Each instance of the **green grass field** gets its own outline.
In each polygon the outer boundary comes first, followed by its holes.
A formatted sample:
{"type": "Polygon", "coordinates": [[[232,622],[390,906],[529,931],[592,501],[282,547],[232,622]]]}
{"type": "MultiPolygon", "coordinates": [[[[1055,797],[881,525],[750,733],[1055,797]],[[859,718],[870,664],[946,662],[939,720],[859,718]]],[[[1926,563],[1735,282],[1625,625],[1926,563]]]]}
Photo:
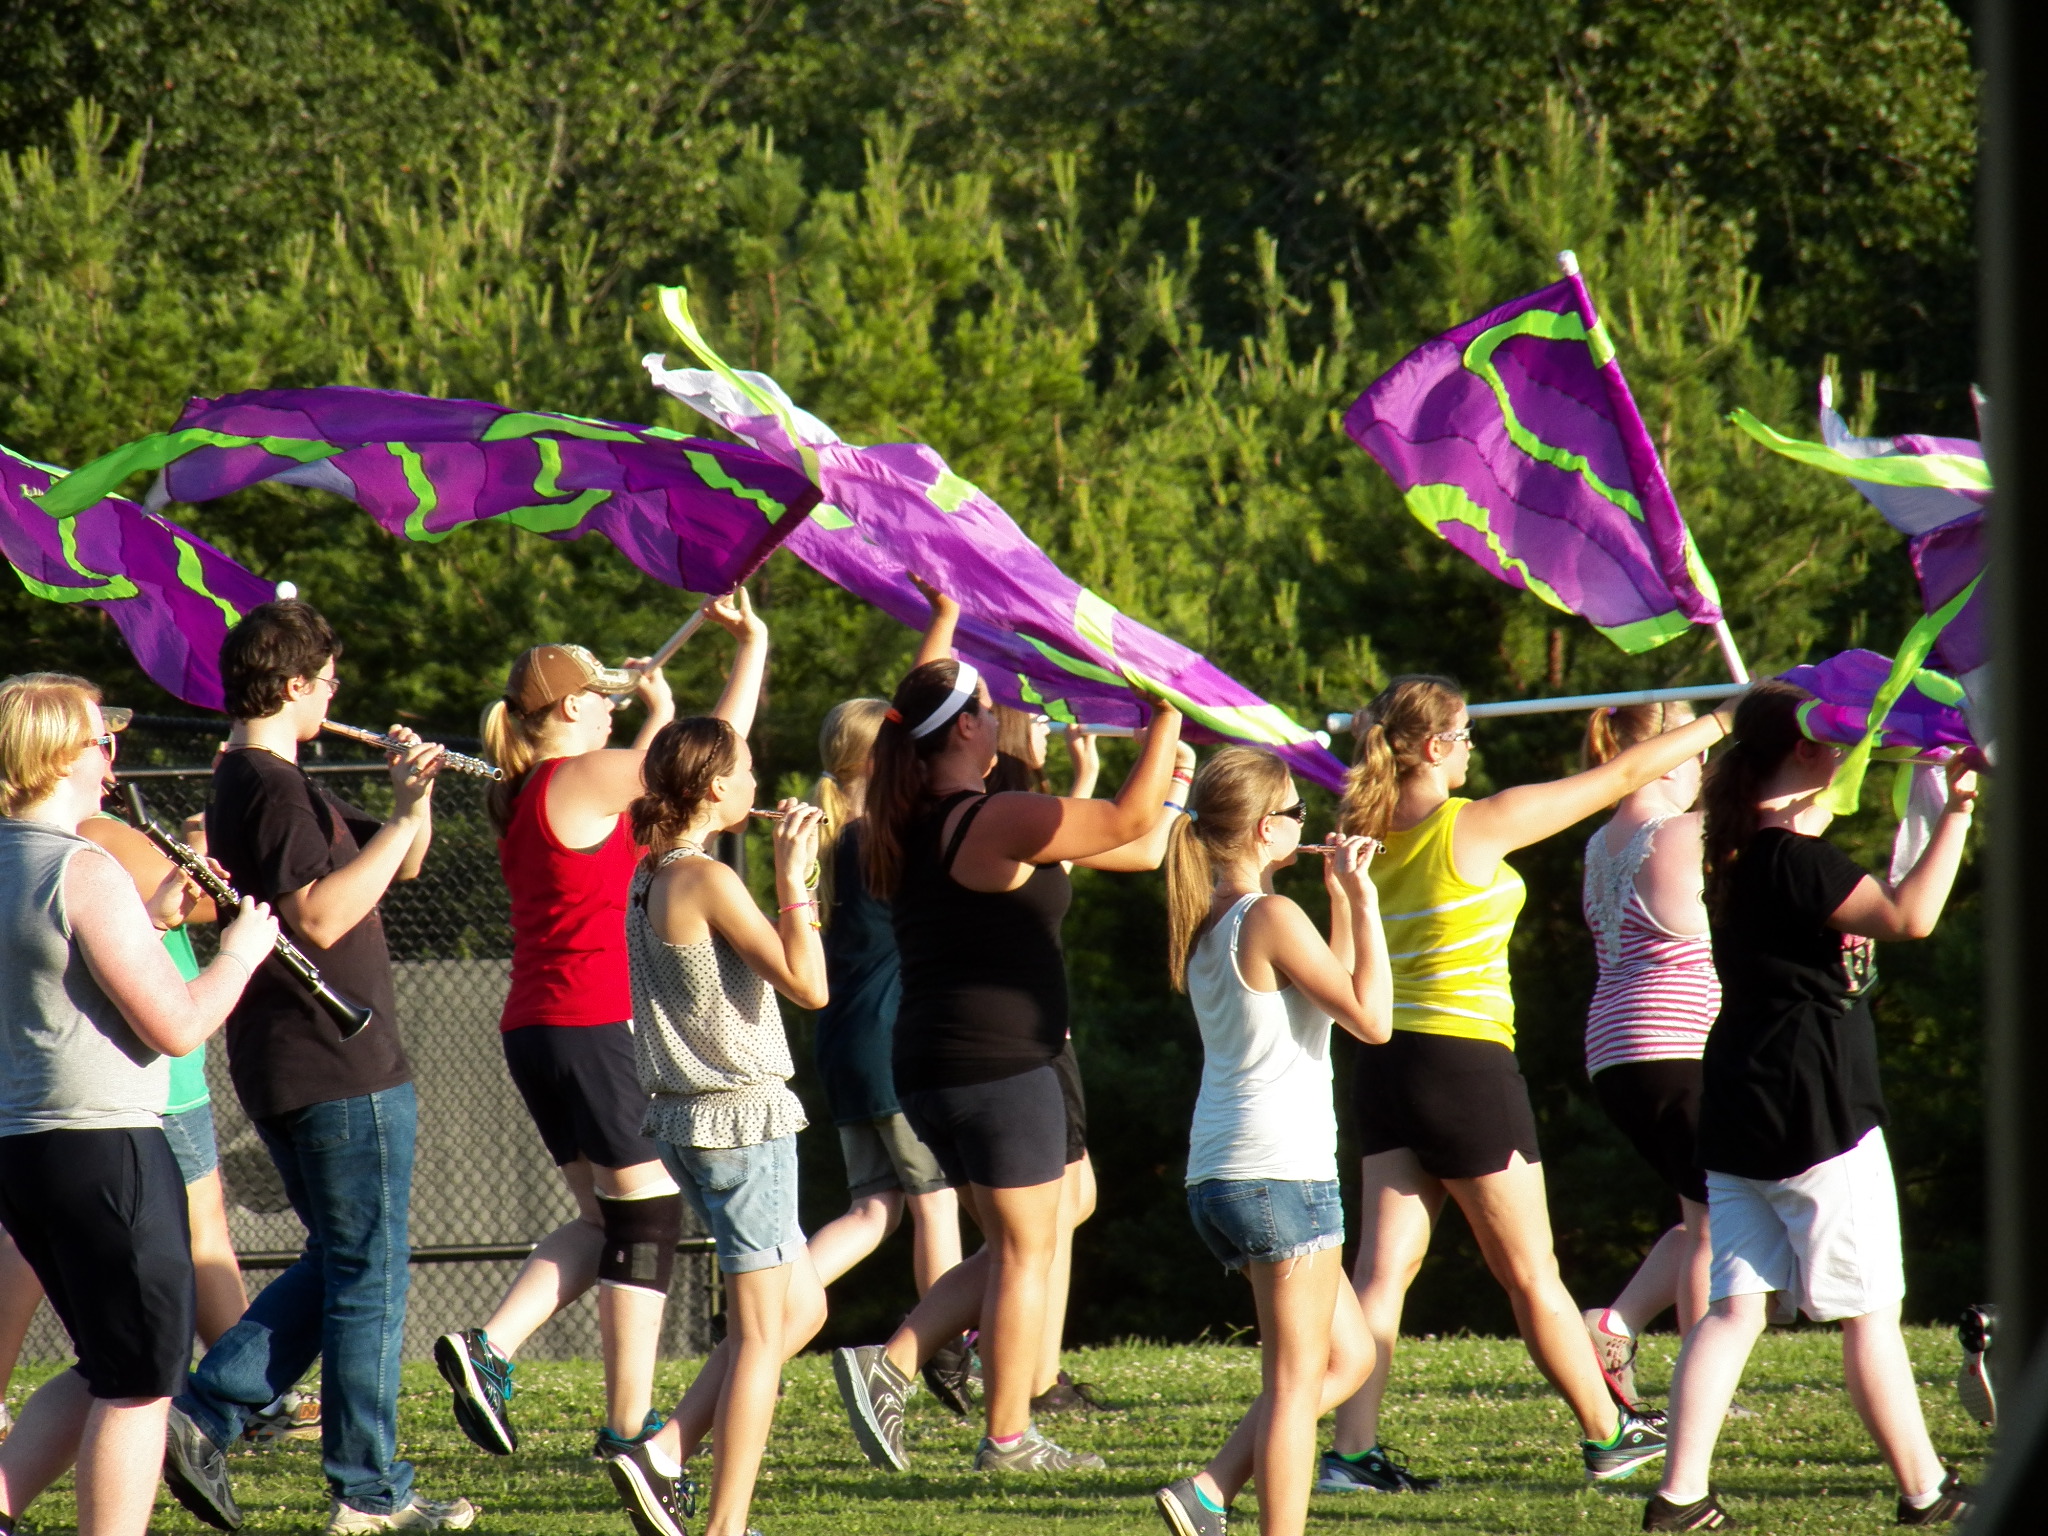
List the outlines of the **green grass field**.
{"type": "MultiPolygon", "coordinates": [[[[912,1474],[897,1476],[870,1470],[846,1429],[826,1358],[804,1357],[791,1366],[753,1517],[766,1536],[894,1536],[898,1533],[1100,1533],[1163,1530],[1148,1497],[1158,1484],[1203,1462],[1257,1388],[1257,1355],[1246,1346],[1130,1346],[1087,1350],[1071,1361],[1077,1375],[1098,1385],[1122,1411],[1047,1423],[1056,1439],[1105,1454],[1108,1471],[1054,1480],[989,1479],[967,1470],[976,1435],[922,1395],[911,1407],[912,1474]]],[[[1513,1340],[1467,1338],[1405,1342],[1384,1433],[1421,1471],[1445,1475],[1444,1491],[1424,1497],[1317,1496],[1311,1525],[1402,1536],[1481,1532],[1634,1532],[1654,1474],[1596,1489],[1585,1484],[1572,1423],[1513,1340]]],[[[1717,1483],[1744,1527],[1776,1533],[1877,1531],[1892,1528],[1892,1484],[1843,1395],[1837,1336],[1820,1329],[1770,1335],[1753,1357],[1740,1400],[1756,1416],[1731,1422],[1721,1442],[1717,1483]]],[[[407,1367],[401,1437],[429,1495],[465,1494],[482,1510],[476,1530],[556,1536],[629,1532],[606,1480],[588,1459],[600,1378],[594,1364],[524,1364],[516,1404],[522,1451],[502,1460],[474,1451],[452,1426],[445,1391],[429,1365],[407,1367]]],[[[319,1532],[327,1510],[316,1445],[296,1443],[230,1460],[250,1532],[319,1532]]],[[[1908,1335],[1937,1448],[1974,1474],[1988,1437],[1962,1417],[1949,1382],[1956,1354],[1952,1333],[1927,1328],[1908,1335]]],[[[34,1506],[21,1529],[52,1533],[73,1529],[67,1481],[34,1506]]],[[[1645,1345],[1641,1384],[1661,1397],[1677,1344],[1663,1335],[1645,1345]]],[[[201,1531],[165,1494],[154,1530],[201,1531]]],[[[663,1390],[679,1389],[695,1365],[677,1361],[663,1372],[663,1390]]],[[[1239,1503],[1236,1529],[1256,1531],[1255,1491],[1239,1503]]]]}

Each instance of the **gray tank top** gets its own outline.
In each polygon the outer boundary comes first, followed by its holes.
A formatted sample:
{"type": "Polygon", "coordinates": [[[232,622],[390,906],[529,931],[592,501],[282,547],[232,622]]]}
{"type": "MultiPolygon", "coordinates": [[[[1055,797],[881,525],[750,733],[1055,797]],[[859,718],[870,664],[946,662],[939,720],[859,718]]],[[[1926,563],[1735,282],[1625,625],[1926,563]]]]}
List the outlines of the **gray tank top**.
{"type": "Polygon", "coordinates": [[[145,1128],[160,1125],[169,1085],[169,1061],[140,1042],[114,1003],[100,990],[73,938],[63,892],[65,871],[73,855],[107,856],[88,840],[40,823],[0,817],[0,1137],[56,1130],[145,1128]]]}

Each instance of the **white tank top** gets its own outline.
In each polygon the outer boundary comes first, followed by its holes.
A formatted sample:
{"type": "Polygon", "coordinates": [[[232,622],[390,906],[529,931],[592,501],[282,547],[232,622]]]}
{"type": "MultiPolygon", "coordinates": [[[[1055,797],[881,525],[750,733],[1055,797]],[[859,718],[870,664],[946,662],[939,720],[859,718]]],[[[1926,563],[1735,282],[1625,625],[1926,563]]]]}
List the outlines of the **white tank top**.
{"type": "Polygon", "coordinates": [[[1204,1045],[1203,1075],[1192,1124],[1186,1182],[1190,1186],[1209,1180],[1331,1181],[1338,1177],[1330,1047],[1331,1018],[1319,1013],[1294,985],[1270,992],[1249,988],[1237,966],[1237,944],[1243,918],[1260,896],[1250,893],[1234,904],[1197,943],[1188,961],[1187,984],[1204,1045]]]}

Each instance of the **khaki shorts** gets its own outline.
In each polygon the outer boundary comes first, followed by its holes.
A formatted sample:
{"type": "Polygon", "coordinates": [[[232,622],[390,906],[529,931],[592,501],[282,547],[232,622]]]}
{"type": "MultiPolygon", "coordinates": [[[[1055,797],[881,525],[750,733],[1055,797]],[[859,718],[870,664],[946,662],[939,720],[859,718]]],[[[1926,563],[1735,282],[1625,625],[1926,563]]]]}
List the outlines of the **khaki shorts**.
{"type": "Polygon", "coordinates": [[[850,1197],[857,1200],[896,1188],[914,1197],[953,1187],[931,1151],[918,1138],[901,1112],[873,1120],[840,1125],[838,1129],[846,1168],[850,1197]]]}

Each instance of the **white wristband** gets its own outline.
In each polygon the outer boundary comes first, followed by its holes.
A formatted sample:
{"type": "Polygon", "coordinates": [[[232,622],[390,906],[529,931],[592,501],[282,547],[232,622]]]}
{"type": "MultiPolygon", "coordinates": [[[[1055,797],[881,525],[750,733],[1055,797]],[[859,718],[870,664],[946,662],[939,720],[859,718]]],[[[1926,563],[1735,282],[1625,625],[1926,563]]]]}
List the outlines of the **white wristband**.
{"type": "Polygon", "coordinates": [[[253,979],[253,968],[245,961],[231,951],[223,949],[217,953],[216,960],[231,961],[239,966],[245,971],[245,975],[253,979]]]}

